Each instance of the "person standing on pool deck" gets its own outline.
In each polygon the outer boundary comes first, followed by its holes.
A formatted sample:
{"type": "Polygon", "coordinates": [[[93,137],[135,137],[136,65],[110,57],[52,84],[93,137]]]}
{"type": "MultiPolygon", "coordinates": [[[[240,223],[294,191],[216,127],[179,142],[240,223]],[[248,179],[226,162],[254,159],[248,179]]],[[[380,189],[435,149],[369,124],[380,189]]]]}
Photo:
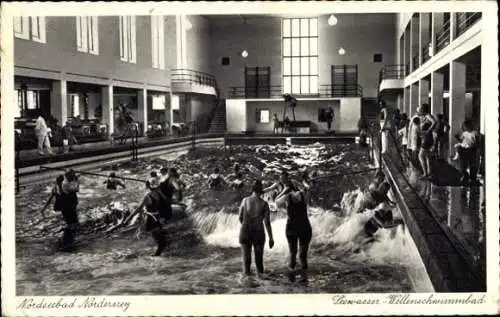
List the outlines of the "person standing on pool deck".
{"type": "Polygon", "coordinates": [[[306,281],[307,277],[306,273],[308,266],[307,256],[310,242],[312,238],[312,229],[307,212],[307,202],[303,191],[295,191],[288,194],[287,200],[287,220],[285,232],[289,247],[289,262],[288,266],[290,270],[289,277],[290,281],[295,281],[296,270],[295,272],[297,252],[298,250],[301,267],[300,273],[301,275],[301,281],[306,281]]]}
{"type": "Polygon", "coordinates": [[[243,274],[248,277],[251,273],[251,252],[253,246],[257,273],[260,275],[264,273],[263,257],[263,253],[266,237],[264,230],[264,224],[269,238],[269,247],[273,249],[274,243],[270,219],[270,210],[268,204],[262,199],[263,189],[261,181],[257,179],[252,187],[252,195],[244,198],[239,208],[239,220],[241,224],[239,239],[241,246],[243,262],[243,274]]]}

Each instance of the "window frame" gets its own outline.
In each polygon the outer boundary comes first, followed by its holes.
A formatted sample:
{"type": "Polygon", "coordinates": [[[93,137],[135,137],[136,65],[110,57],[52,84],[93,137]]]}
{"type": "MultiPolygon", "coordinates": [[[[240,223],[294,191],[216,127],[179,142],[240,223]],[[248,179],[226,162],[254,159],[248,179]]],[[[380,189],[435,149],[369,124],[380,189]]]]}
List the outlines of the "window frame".
{"type": "Polygon", "coordinates": [[[14,36],[19,39],[30,40],[39,43],[46,44],[46,21],[44,16],[22,16],[20,17],[14,17],[14,23],[13,27],[14,31],[14,36]]]}
{"type": "Polygon", "coordinates": [[[281,24],[282,30],[281,35],[282,61],[282,92],[297,95],[319,95],[319,35],[318,18],[283,18],[281,24]],[[311,43],[315,41],[315,54],[311,54],[311,43]],[[307,23],[307,35],[302,34],[302,29],[307,23]],[[305,52],[303,45],[307,41],[307,52],[305,52]],[[295,88],[294,82],[298,84],[298,91],[294,90],[295,88]],[[305,67],[301,64],[305,61],[308,65],[305,67]],[[285,44],[289,44],[290,48],[285,48],[285,44]],[[317,89],[310,90],[313,85],[317,89]],[[287,25],[290,30],[284,30],[287,25]],[[285,55],[286,50],[291,55],[285,55]],[[312,70],[316,70],[314,75],[312,70]],[[307,84],[304,83],[306,78],[307,84]],[[308,89],[303,89],[307,86],[308,89]],[[294,31],[294,24],[296,27],[294,31]],[[315,83],[315,85],[310,84],[315,83]]]}
{"type": "Polygon", "coordinates": [[[75,18],[76,24],[76,33],[77,51],[87,53],[94,55],[99,55],[99,47],[98,16],[79,16],[75,18]]]}
{"type": "Polygon", "coordinates": [[[125,62],[134,63],[134,65],[137,61],[137,56],[136,33],[136,21],[135,16],[119,16],[119,30],[120,52],[120,60],[125,62]]]}
{"type": "Polygon", "coordinates": [[[267,124],[271,123],[271,112],[269,108],[260,108],[256,109],[256,123],[259,124],[267,124]],[[267,122],[261,121],[263,111],[267,111],[268,113],[268,115],[267,122]]]}
{"type": "Polygon", "coordinates": [[[151,16],[151,39],[152,63],[152,67],[158,69],[165,70],[165,48],[164,25],[164,15],[159,16],[151,16]]]}

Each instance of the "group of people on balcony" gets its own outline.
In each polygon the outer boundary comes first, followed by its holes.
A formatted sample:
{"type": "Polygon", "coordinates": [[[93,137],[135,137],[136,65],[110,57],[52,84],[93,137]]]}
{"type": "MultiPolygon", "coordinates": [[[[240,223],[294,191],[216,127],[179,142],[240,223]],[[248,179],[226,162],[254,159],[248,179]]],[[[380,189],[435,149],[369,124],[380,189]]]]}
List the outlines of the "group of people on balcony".
{"type": "MultiPolygon", "coordinates": [[[[437,178],[434,167],[436,162],[445,160],[446,152],[445,147],[449,141],[450,126],[443,114],[438,114],[436,119],[430,112],[430,106],[426,102],[416,109],[416,113],[409,119],[407,114],[400,114],[398,110],[392,111],[381,101],[380,123],[381,129],[381,153],[388,153],[391,138],[398,141],[402,148],[401,154],[406,163],[422,173],[420,180],[431,180],[437,178]]],[[[460,182],[465,185],[476,186],[480,184],[477,178],[479,165],[484,166],[484,139],[473,125],[471,119],[466,119],[462,125],[462,131],[454,136],[457,142],[454,146],[455,152],[451,159],[453,161],[458,161],[462,174],[460,182]]]]}

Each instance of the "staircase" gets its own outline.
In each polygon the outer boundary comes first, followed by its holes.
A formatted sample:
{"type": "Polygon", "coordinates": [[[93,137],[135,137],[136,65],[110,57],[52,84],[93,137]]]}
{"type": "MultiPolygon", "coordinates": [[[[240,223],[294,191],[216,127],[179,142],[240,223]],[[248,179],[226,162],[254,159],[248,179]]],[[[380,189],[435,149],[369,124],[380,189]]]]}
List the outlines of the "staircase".
{"type": "Polygon", "coordinates": [[[209,133],[225,133],[226,131],[226,108],[225,99],[220,99],[218,104],[214,112],[214,113],[209,129],[209,133]]]}

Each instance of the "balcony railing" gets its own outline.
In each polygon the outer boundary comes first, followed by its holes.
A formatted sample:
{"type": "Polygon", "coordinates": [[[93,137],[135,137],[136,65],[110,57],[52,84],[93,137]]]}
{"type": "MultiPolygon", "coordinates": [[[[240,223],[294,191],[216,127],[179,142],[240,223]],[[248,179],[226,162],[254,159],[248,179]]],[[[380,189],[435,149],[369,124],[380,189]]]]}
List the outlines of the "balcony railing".
{"type": "Polygon", "coordinates": [[[419,66],[419,54],[417,53],[414,57],[413,55],[412,62],[412,71],[414,71],[419,68],[420,64],[419,66]]]}
{"type": "Polygon", "coordinates": [[[450,43],[450,23],[448,20],[437,33],[436,31],[435,39],[435,43],[436,47],[435,53],[439,52],[440,51],[450,43]]]}
{"type": "MultiPolygon", "coordinates": [[[[281,86],[276,86],[251,88],[240,86],[238,87],[229,87],[228,96],[229,99],[258,99],[281,98],[285,95],[281,86]]],[[[362,86],[357,84],[355,85],[320,85],[318,93],[314,94],[292,94],[297,97],[301,98],[329,98],[352,97],[362,97],[362,86]]]]}
{"type": "Polygon", "coordinates": [[[482,15],[480,12],[470,12],[466,13],[457,13],[456,20],[456,37],[460,36],[462,34],[479,20],[481,19],[482,15]]]}
{"type": "Polygon", "coordinates": [[[430,58],[430,50],[431,42],[428,42],[427,44],[423,46],[422,51],[422,64],[429,60],[430,58]]]}
{"type": "Polygon", "coordinates": [[[173,69],[171,75],[171,82],[181,82],[186,83],[186,82],[194,84],[205,85],[215,87],[217,87],[217,83],[215,78],[213,75],[206,73],[188,69],[173,69]]]}
{"type": "Polygon", "coordinates": [[[406,69],[407,65],[401,64],[396,64],[394,65],[387,65],[382,68],[379,73],[379,84],[382,80],[387,79],[404,79],[407,74],[407,73],[406,69]]]}

